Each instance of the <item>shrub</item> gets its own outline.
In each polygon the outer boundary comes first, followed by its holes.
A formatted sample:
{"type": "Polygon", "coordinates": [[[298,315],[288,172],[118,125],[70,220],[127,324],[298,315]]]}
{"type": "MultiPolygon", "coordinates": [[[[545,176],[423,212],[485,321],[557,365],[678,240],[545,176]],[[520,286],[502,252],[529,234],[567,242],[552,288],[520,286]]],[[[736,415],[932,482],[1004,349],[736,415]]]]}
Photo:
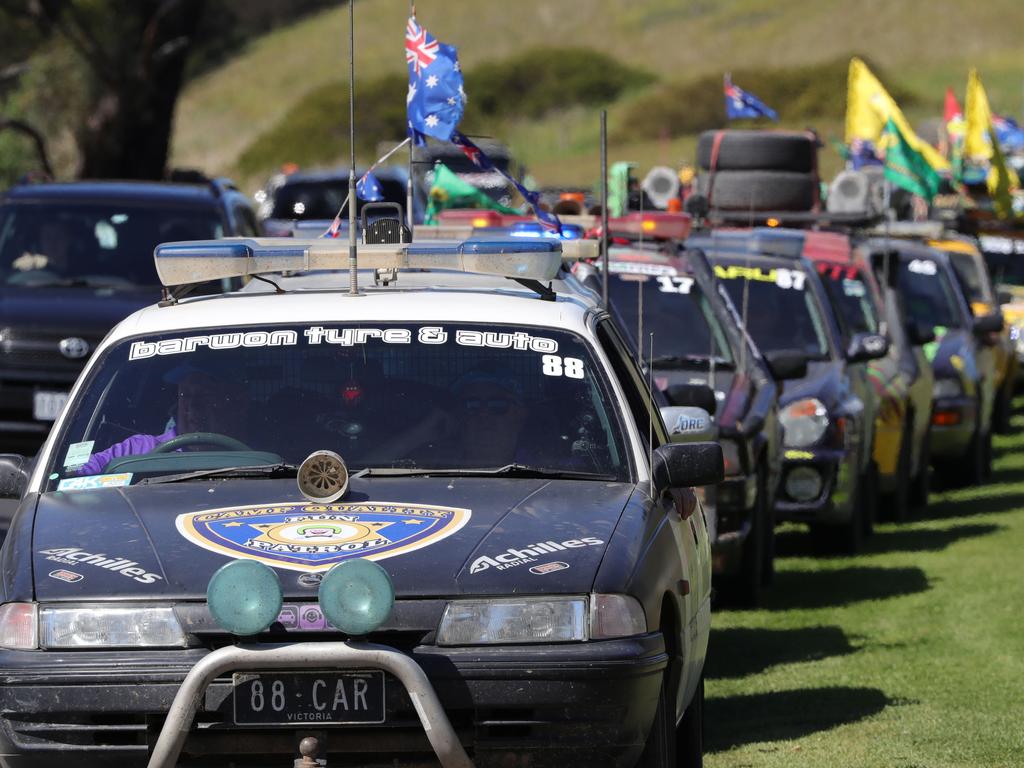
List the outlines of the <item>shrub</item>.
{"type": "MultiPolygon", "coordinates": [[[[616,140],[623,141],[682,136],[724,126],[726,122],[721,76],[714,75],[687,82],[666,83],[649,90],[629,104],[622,114],[613,134],[616,140]]],[[[810,125],[814,120],[844,114],[846,106],[848,58],[820,64],[773,70],[737,70],[732,73],[733,82],[753,93],[778,112],[782,121],[792,124],[810,125]]],[[[874,66],[868,64],[902,107],[914,105],[917,100],[913,93],[895,85],[874,66]]]]}

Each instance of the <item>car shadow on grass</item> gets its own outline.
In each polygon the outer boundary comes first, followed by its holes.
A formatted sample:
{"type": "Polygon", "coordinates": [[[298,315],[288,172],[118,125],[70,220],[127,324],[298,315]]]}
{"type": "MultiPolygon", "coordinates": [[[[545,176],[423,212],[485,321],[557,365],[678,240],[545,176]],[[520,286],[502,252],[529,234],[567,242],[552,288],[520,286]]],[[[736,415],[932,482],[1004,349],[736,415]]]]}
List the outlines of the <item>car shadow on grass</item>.
{"type": "Polygon", "coordinates": [[[931,587],[925,572],[917,567],[862,567],[826,568],[811,570],[782,570],[776,572],[773,588],[763,602],[762,609],[778,611],[798,609],[812,609],[843,606],[864,601],[899,597],[923,592],[931,587]]]}
{"type": "Polygon", "coordinates": [[[940,551],[961,540],[989,535],[1004,530],[1005,526],[983,523],[965,523],[941,529],[921,529],[917,530],[902,528],[894,530],[876,531],[865,544],[865,554],[879,554],[897,552],[905,552],[940,551]]]}
{"type": "Polygon", "coordinates": [[[966,499],[958,492],[933,496],[927,509],[922,514],[923,519],[940,520],[973,517],[981,515],[1011,513],[1024,508],[1024,492],[1007,489],[1006,493],[999,493],[966,499]]]}
{"type": "Polygon", "coordinates": [[[819,660],[829,657],[851,654],[857,650],[849,641],[843,630],[837,626],[814,626],[795,629],[772,629],[742,628],[712,629],[704,675],[709,679],[733,679],[761,673],[771,667],[784,664],[819,660]]]}
{"type": "Polygon", "coordinates": [[[880,689],[862,687],[829,687],[710,698],[705,702],[705,752],[717,752],[753,742],[766,742],[795,739],[867,718],[880,712],[892,702],[880,689]]]}

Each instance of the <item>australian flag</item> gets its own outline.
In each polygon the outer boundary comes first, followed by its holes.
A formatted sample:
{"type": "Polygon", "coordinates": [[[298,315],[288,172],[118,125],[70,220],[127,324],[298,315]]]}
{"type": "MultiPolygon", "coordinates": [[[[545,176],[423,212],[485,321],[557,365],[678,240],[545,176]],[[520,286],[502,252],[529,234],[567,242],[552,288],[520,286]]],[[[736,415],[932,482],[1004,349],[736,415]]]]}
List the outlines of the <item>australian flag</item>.
{"type": "Polygon", "coordinates": [[[377,202],[384,199],[381,185],[379,181],[372,172],[368,170],[358,181],[356,187],[356,194],[359,199],[369,202],[377,202]]]}
{"type": "Polygon", "coordinates": [[[778,122],[778,114],[754,95],[745,91],[731,82],[731,77],[726,75],[724,81],[724,91],[726,114],[728,119],[752,118],[765,117],[778,122]]]}
{"type": "Polygon", "coordinates": [[[464,83],[455,47],[441,43],[420,26],[414,16],[408,19],[405,39],[406,57],[409,74],[409,86],[407,94],[407,111],[409,135],[418,144],[424,143],[424,135],[445,141],[450,139],[463,115],[466,97],[463,87],[464,83]]]}
{"type": "Polygon", "coordinates": [[[528,190],[524,185],[502,169],[495,166],[488,156],[466,136],[460,132],[454,131],[450,139],[452,143],[459,147],[473,165],[483,171],[496,171],[506,178],[518,191],[531,207],[535,216],[542,227],[553,232],[561,233],[562,225],[557,215],[542,209],[540,205],[539,192],[528,190]]]}

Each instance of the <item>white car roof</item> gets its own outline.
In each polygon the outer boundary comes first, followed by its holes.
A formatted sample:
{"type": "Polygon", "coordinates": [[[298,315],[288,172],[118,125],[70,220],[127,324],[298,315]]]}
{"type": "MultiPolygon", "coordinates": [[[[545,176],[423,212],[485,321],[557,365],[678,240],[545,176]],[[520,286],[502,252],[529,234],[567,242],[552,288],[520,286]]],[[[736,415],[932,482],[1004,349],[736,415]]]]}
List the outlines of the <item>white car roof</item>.
{"type": "Polygon", "coordinates": [[[184,299],[171,305],[151,305],[124,319],[105,340],[104,347],[124,338],[183,330],[261,325],[348,322],[459,322],[508,323],[567,330],[587,335],[587,317],[599,308],[594,294],[571,278],[551,282],[557,296],[554,301],[542,300],[537,293],[509,279],[453,272],[399,272],[398,282],[386,287],[375,287],[372,271],[360,271],[360,297],[348,296],[348,273],[314,273],[293,277],[270,276],[287,293],[277,294],[272,286],[255,280],[242,290],[231,294],[184,299]]]}

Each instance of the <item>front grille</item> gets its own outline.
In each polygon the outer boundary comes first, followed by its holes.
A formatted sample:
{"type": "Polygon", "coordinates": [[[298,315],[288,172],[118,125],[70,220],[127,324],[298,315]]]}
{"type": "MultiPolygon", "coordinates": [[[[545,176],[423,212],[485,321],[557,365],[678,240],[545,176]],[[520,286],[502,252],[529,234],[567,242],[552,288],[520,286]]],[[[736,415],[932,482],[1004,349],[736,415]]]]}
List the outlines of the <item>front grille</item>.
{"type": "Polygon", "coordinates": [[[102,714],[58,713],[8,713],[4,717],[15,743],[25,751],[38,750],[71,749],[79,751],[105,751],[146,752],[146,716],[141,714],[106,713],[102,714]]]}
{"type": "MultiPolygon", "coordinates": [[[[72,333],[16,333],[7,328],[0,336],[0,360],[4,369],[11,370],[38,370],[77,375],[88,360],[88,356],[76,359],[69,359],[60,352],[60,343],[63,339],[76,335],[72,333]]],[[[99,339],[87,339],[90,351],[94,349],[99,339]]]]}

